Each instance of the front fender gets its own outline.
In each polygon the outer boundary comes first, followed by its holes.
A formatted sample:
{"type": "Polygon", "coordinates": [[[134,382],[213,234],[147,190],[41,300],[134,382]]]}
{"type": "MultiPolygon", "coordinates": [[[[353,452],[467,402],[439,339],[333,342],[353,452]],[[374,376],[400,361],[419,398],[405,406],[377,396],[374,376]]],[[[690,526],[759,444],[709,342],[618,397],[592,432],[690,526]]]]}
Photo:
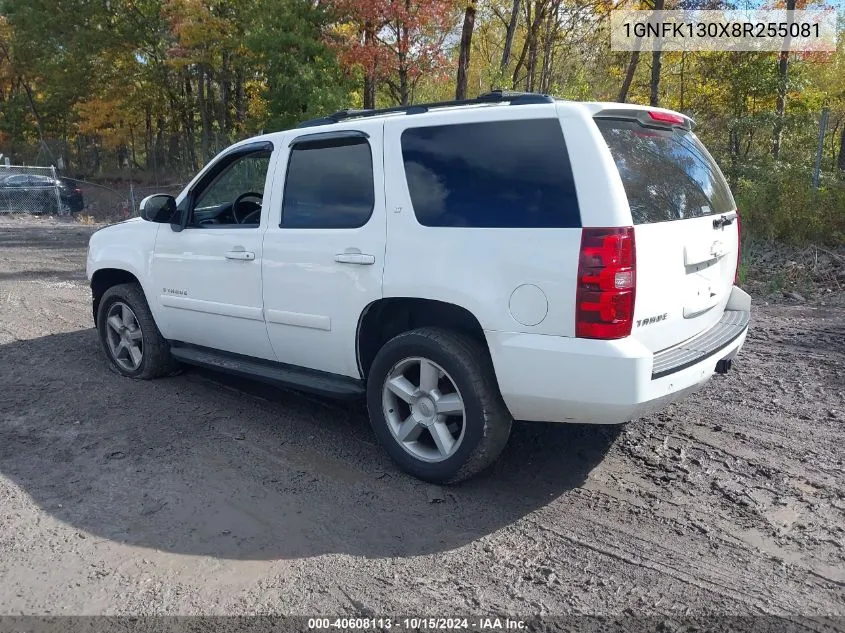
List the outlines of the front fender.
{"type": "Polygon", "coordinates": [[[90,238],[86,263],[86,274],[90,284],[93,280],[95,273],[107,269],[121,270],[132,274],[141,285],[154,316],[159,313],[159,305],[154,305],[157,294],[150,291],[151,275],[150,277],[151,264],[158,230],[161,225],[138,219],[106,227],[94,233],[90,238]]]}

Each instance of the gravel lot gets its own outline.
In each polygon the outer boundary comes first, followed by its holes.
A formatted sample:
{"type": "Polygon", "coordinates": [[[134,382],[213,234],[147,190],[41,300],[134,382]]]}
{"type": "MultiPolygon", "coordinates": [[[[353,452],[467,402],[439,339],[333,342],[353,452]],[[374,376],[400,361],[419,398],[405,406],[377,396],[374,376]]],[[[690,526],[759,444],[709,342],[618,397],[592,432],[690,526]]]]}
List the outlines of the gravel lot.
{"type": "Polygon", "coordinates": [[[659,414],[618,428],[518,424],[502,458],[492,470],[461,486],[443,489],[426,486],[399,473],[376,445],[362,410],[194,370],[153,383],[127,380],[110,371],[92,326],[84,264],[86,242],[94,228],[73,224],[5,221],[0,227],[0,614],[372,614],[447,615],[622,614],[845,615],[845,474],[842,441],[845,431],[845,302],[756,304],[748,342],[728,377],[715,377],[703,391],[659,414]]]}

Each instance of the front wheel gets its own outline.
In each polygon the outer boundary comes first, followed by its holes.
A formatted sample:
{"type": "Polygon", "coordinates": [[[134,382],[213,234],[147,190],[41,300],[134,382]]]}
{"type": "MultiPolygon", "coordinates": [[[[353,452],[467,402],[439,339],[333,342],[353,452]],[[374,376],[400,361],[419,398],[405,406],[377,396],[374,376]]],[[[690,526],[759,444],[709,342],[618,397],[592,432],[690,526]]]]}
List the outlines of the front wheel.
{"type": "Polygon", "coordinates": [[[422,328],[401,334],[389,341],[378,353],[370,369],[367,388],[367,400],[371,424],[378,439],[401,469],[421,479],[437,483],[454,483],[472,476],[488,466],[499,456],[509,437],[512,419],[501,397],[487,350],[478,342],[467,335],[438,328],[422,328]]]}
{"type": "Polygon", "coordinates": [[[100,337],[107,356],[116,370],[124,376],[141,379],[150,379],[166,375],[176,370],[178,366],[170,354],[169,346],[159,332],[140,286],[134,283],[112,286],[104,294],[98,307],[97,324],[100,337]]]}

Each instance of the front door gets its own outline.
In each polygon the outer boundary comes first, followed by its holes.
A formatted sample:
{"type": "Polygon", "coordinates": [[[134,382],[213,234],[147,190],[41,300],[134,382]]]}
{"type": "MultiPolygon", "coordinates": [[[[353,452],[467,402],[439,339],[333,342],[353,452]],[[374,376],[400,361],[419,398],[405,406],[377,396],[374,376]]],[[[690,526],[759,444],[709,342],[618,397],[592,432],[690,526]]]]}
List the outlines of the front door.
{"type": "Polygon", "coordinates": [[[250,146],[240,147],[219,158],[198,181],[180,206],[189,214],[186,227],[179,232],[165,225],[159,230],[151,269],[155,291],[159,293],[163,334],[169,339],[275,361],[264,321],[261,282],[262,242],[268,219],[267,205],[262,202],[271,198],[272,182],[267,177],[272,156],[272,146],[265,142],[250,146]]]}
{"type": "Polygon", "coordinates": [[[282,200],[265,235],[264,248],[264,301],[268,332],[279,361],[357,378],[356,336],[359,317],[367,305],[381,297],[386,231],[382,161],[383,121],[359,121],[344,131],[315,132],[314,128],[298,130],[286,142],[287,155],[280,158],[277,181],[284,175],[282,200]]]}

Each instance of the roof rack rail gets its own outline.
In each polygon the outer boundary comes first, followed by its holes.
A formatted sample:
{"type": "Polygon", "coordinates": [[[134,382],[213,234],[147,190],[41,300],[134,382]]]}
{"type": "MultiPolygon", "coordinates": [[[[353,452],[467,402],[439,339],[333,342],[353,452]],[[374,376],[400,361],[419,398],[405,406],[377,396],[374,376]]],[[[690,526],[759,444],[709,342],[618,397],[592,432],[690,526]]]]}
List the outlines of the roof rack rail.
{"type": "Polygon", "coordinates": [[[325,117],[305,121],[300,123],[297,127],[302,128],[333,124],[349,119],[371,117],[394,113],[416,114],[423,113],[436,108],[483,104],[506,103],[513,105],[522,105],[548,103],[554,103],[554,98],[548,95],[538,93],[509,91],[497,89],[472,99],[446,101],[400,106],[378,109],[348,109],[339,111],[325,117]]]}

